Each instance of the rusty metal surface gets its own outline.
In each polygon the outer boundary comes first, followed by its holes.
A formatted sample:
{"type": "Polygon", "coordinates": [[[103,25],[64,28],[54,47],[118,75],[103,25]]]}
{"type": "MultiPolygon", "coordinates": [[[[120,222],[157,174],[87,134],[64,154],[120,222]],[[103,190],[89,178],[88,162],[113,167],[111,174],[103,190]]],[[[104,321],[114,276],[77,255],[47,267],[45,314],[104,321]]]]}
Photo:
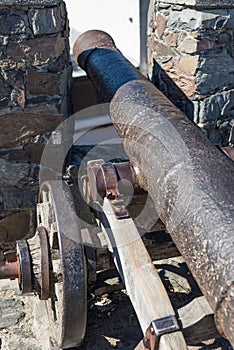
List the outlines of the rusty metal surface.
{"type": "Polygon", "coordinates": [[[0,279],[14,279],[19,277],[19,265],[18,261],[10,262],[6,261],[0,263],[0,279]]]}
{"type": "Polygon", "coordinates": [[[89,203],[92,201],[97,201],[101,204],[105,196],[109,199],[111,203],[113,209],[117,218],[120,219],[128,218],[130,216],[127,207],[131,200],[135,189],[139,192],[139,188],[135,184],[135,176],[134,169],[128,161],[119,163],[105,162],[101,159],[97,160],[94,160],[87,162],[87,188],[84,192],[91,195],[85,196],[89,198],[89,203]]]}
{"type": "MultiPolygon", "coordinates": [[[[233,277],[234,255],[233,245],[234,235],[234,167],[233,162],[220,152],[204,137],[199,129],[157,89],[149,82],[142,78],[133,81],[135,70],[127,64],[123,64],[124,58],[117,59],[109,65],[109,53],[104,49],[98,49],[86,58],[86,67],[88,74],[98,89],[108,101],[112,98],[113,94],[122,83],[111,103],[111,118],[119,134],[124,141],[126,153],[138,165],[140,172],[137,177],[140,186],[147,190],[153,199],[156,210],[183,256],[216,315],[216,322],[220,333],[228,339],[234,346],[234,314],[233,277]],[[132,70],[126,74],[127,69],[132,70]]],[[[114,61],[114,55],[110,55],[114,61]]]]}
{"type": "Polygon", "coordinates": [[[82,341],[85,334],[86,324],[87,302],[87,295],[86,268],[84,254],[79,225],[79,221],[76,213],[72,195],[69,186],[62,181],[53,181],[43,183],[41,187],[38,208],[38,222],[45,227],[48,233],[51,247],[51,268],[52,277],[50,292],[50,300],[43,302],[49,319],[50,330],[53,343],[60,348],[65,349],[79,345],[82,341]]]}
{"type": "Polygon", "coordinates": [[[234,345],[234,300],[229,291],[234,278],[233,273],[234,254],[232,249],[234,229],[234,170],[233,163],[220,153],[185,116],[168,101],[150,82],[144,81],[131,82],[120,88],[111,103],[111,115],[121,137],[125,138],[125,148],[128,155],[136,159],[143,175],[139,180],[141,186],[148,190],[154,201],[157,213],[166,226],[172,237],[186,261],[211,306],[216,313],[216,321],[222,335],[227,337],[234,345]],[[229,303],[228,315],[220,311],[223,303],[229,303]],[[143,178],[147,179],[146,185],[143,178]]]}
{"type": "Polygon", "coordinates": [[[79,63],[82,68],[86,66],[86,60],[93,49],[98,48],[107,48],[117,50],[114,41],[111,36],[107,33],[103,31],[99,30],[89,30],[79,36],[76,41],[73,48],[73,55],[75,60],[79,59],[79,63]]]}
{"type": "Polygon", "coordinates": [[[19,240],[21,241],[17,241],[17,252],[19,259],[20,269],[20,273],[18,283],[19,281],[19,287],[23,294],[29,293],[32,292],[32,271],[31,260],[28,245],[26,240],[19,240]]]}
{"type": "Polygon", "coordinates": [[[41,300],[47,300],[50,296],[50,264],[49,253],[50,255],[49,249],[49,245],[48,238],[46,230],[43,226],[37,228],[37,232],[35,233],[39,235],[40,243],[40,247],[41,259],[40,263],[41,267],[41,294],[40,296],[41,300]]]}
{"type": "Polygon", "coordinates": [[[74,58],[87,73],[88,76],[92,81],[96,89],[105,102],[110,101],[117,89],[125,83],[131,80],[139,79],[144,76],[128,61],[121,54],[116,47],[112,38],[107,33],[96,30],[91,30],[79,36],[74,45],[73,52],[74,58]],[[114,79],[110,78],[111,75],[114,79]],[[122,74],[119,74],[120,70],[122,74]]]}
{"type": "Polygon", "coordinates": [[[171,333],[179,331],[180,329],[178,322],[175,316],[173,315],[171,316],[170,316],[155,320],[153,320],[147,329],[144,337],[143,342],[145,349],[146,350],[159,350],[159,340],[162,335],[171,333]]]}

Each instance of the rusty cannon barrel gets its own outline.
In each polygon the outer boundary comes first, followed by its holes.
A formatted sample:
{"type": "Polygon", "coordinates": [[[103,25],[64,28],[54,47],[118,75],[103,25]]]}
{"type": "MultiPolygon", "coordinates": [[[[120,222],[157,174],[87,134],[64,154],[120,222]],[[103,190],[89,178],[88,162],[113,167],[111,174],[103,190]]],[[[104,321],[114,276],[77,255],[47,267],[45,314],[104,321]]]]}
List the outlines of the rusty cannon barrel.
{"type": "Polygon", "coordinates": [[[212,308],[215,314],[216,324],[220,334],[226,337],[234,346],[234,164],[227,156],[223,154],[204,136],[199,128],[195,125],[158,90],[153,84],[145,79],[122,55],[115,46],[113,39],[106,33],[98,31],[88,31],[80,36],[77,40],[74,47],[74,55],[81,67],[86,70],[88,75],[105,101],[111,101],[110,110],[110,115],[114,125],[123,140],[126,152],[131,160],[137,163],[140,170],[137,180],[141,187],[148,191],[153,199],[157,213],[166,226],[168,230],[212,308]]]}

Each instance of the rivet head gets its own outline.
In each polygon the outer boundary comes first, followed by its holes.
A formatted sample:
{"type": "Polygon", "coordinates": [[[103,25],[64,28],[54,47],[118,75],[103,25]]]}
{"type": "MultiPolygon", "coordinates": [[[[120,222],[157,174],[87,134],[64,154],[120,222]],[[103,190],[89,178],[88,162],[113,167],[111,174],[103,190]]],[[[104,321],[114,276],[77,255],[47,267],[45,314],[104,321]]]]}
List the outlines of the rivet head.
{"type": "Polygon", "coordinates": [[[151,335],[154,335],[154,329],[152,325],[150,328],[150,331],[151,335]]]}

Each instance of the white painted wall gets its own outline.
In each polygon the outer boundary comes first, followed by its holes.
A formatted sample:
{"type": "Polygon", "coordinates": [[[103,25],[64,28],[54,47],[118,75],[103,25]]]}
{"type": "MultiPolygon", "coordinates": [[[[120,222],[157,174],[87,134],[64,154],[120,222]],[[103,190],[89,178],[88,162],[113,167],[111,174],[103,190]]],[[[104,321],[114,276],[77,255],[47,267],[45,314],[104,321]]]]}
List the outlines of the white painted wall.
{"type": "Polygon", "coordinates": [[[100,29],[109,33],[113,38],[117,46],[121,51],[135,66],[139,66],[140,60],[140,36],[139,13],[139,0],[65,0],[67,8],[70,26],[71,35],[70,40],[71,49],[74,42],[78,35],[87,30],[94,29],[100,29]]]}

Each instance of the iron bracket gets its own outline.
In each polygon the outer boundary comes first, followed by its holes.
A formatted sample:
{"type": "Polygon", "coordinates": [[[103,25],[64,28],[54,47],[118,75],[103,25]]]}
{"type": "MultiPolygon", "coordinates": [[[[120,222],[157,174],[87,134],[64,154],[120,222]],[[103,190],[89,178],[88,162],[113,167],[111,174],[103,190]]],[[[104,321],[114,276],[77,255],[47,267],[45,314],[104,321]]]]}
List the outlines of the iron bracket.
{"type": "Polygon", "coordinates": [[[171,316],[170,316],[158,319],[152,321],[150,325],[147,329],[143,340],[144,346],[146,350],[158,350],[159,348],[159,340],[162,335],[168,334],[174,332],[179,331],[180,329],[178,322],[175,316],[173,315],[171,316]]]}

